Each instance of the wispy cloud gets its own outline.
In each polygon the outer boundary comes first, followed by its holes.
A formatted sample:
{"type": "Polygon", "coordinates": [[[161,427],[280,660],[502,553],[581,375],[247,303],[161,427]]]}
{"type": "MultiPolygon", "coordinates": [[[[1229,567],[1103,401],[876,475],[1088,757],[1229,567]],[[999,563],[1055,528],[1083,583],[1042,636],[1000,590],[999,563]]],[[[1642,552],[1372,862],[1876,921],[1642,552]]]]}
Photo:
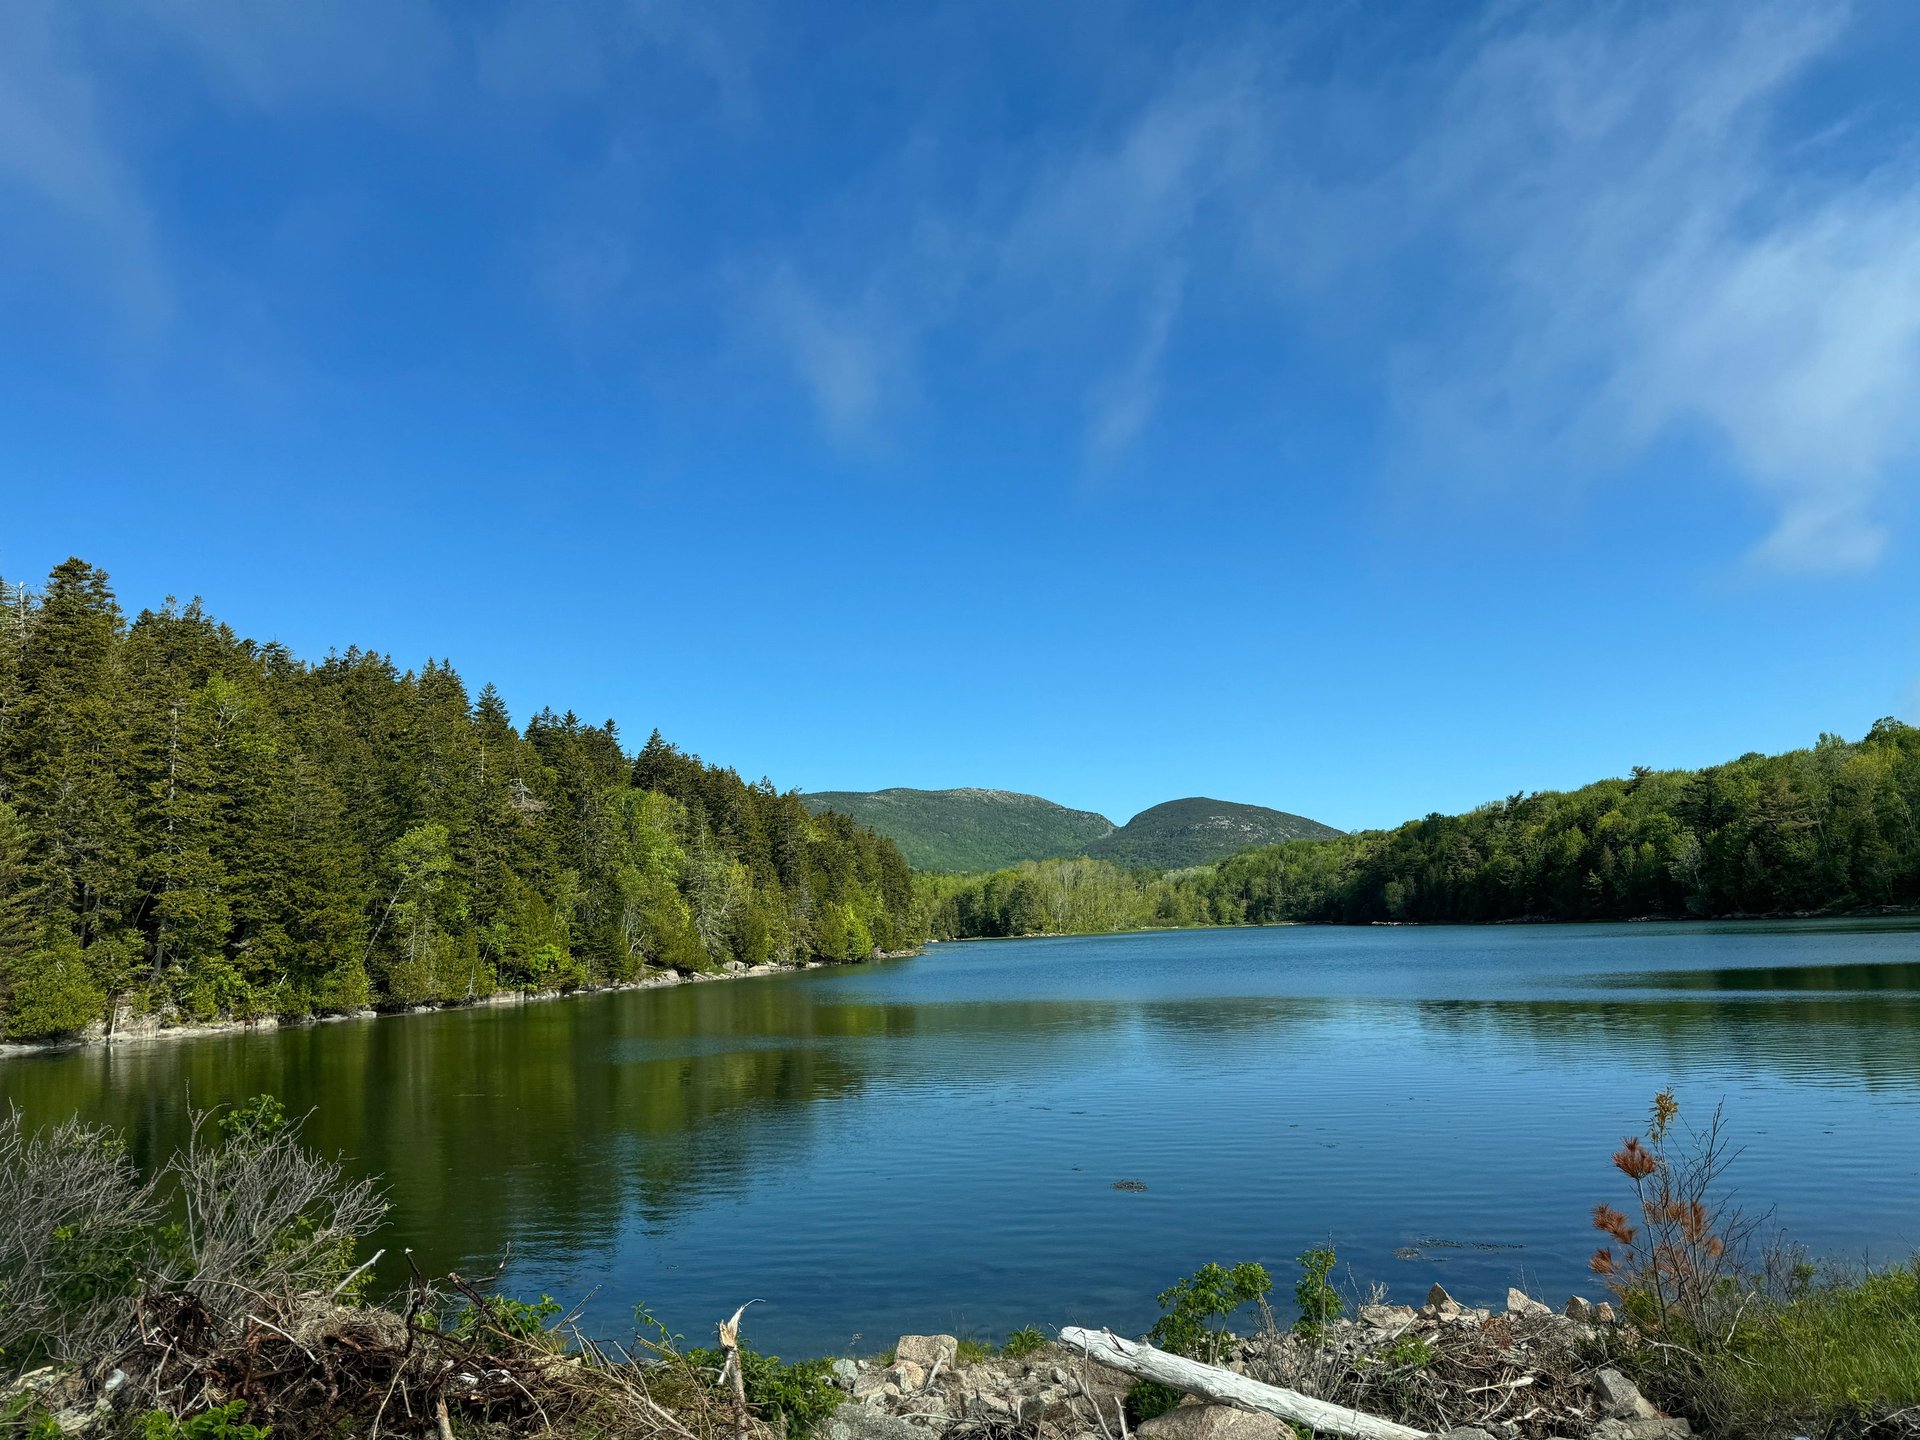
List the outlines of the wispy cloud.
{"type": "MultiPolygon", "coordinates": [[[[955,342],[985,344],[1008,315],[1061,336],[1048,360],[1082,368],[1092,460],[1108,463],[1141,435],[1164,389],[1165,339],[1185,296],[1227,297],[1246,327],[1304,329],[1381,387],[1411,473],[1608,474],[1673,438],[1705,443],[1774,513],[1754,560],[1787,571],[1870,567],[1885,551],[1884,499],[1912,479],[1920,447],[1920,166],[1911,150],[1877,155],[1806,135],[1797,109],[1810,75],[1849,38],[1845,6],[1772,3],[1658,11],[1616,6],[1548,11],[1498,8],[1439,47],[1391,47],[1328,69],[1325,47],[1271,34],[1222,37],[1158,66],[1159,84],[1008,144],[992,157],[995,186],[935,201],[976,256],[962,304],[929,313],[901,293],[877,295],[863,322],[915,338],[953,322],[970,327],[955,342]],[[1115,314],[1135,316],[1128,339],[1114,343],[1115,314]]],[[[886,402],[872,388],[814,386],[817,396],[855,389],[867,418],[886,402]]],[[[928,197],[913,191],[900,208],[924,210],[928,197]]],[[[805,253],[779,261],[810,274],[805,253]]]]}
{"type": "MultiPolygon", "coordinates": [[[[1875,503],[1913,461],[1920,430],[1910,398],[1920,383],[1920,176],[1910,156],[1866,169],[1833,169],[1781,149],[1779,115],[1797,83],[1842,35],[1845,12],[1835,7],[1776,6],[1674,16],[1605,11],[1570,26],[1542,22],[1487,39],[1420,126],[1422,138],[1367,184],[1321,192],[1321,223],[1357,226],[1396,216],[1402,267],[1416,248],[1453,249],[1449,276],[1469,306],[1450,309],[1441,325],[1398,337],[1396,374],[1420,435],[1470,434],[1496,448],[1617,460],[1676,433],[1704,433],[1773,504],[1779,518],[1755,558],[1788,569],[1850,569],[1874,563],[1885,542],[1875,503]]],[[[1376,283],[1378,270],[1361,269],[1347,284],[1376,283]]]]}
{"type": "Polygon", "coordinates": [[[170,300],[155,245],[151,218],[136,181],[115,145],[102,89],[85,60],[67,7],[44,0],[20,0],[0,7],[0,209],[13,236],[51,224],[58,228],[35,248],[39,261],[64,268],[84,263],[133,318],[146,325],[162,317],[170,300]]]}
{"type": "Polygon", "coordinates": [[[770,276],[755,308],[755,320],[765,323],[769,336],[809,394],[834,440],[854,448],[863,448],[875,440],[884,404],[900,397],[907,381],[906,340],[896,327],[890,312],[866,299],[836,303],[784,266],[770,276]]]}
{"type": "Polygon", "coordinates": [[[1150,421],[1160,401],[1160,376],[1162,357],[1178,313],[1185,284],[1185,271],[1178,265],[1168,265],[1152,292],[1145,307],[1138,338],[1121,369],[1095,386],[1089,398],[1088,452],[1096,467],[1109,466],[1130,448],[1150,421]]]}

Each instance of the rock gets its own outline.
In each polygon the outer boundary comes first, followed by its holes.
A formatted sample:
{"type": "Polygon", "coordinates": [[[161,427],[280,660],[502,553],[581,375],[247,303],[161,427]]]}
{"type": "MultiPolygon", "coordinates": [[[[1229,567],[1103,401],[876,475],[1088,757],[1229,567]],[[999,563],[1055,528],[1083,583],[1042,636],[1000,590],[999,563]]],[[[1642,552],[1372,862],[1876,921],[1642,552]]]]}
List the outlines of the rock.
{"type": "Polygon", "coordinates": [[[1524,1317],[1540,1317],[1549,1316],[1554,1313],[1549,1306],[1528,1296],[1517,1288],[1510,1287],[1507,1293],[1507,1314],[1524,1317]]]}
{"type": "Polygon", "coordinates": [[[832,1381],[840,1388],[852,1391],[860,1375],[860,1367],[853,1359],[841,1358],[833,1361],[830,1370],[832,1381]]]}
{"type": "Polygon", "coordinates": [[[991,1421],[1012,1419],[1013,1410],[1006,1400],[989,1392],[980,1391],[968,1394],[965,1404],[966,1414],[971,1418],[991,1421]]]}
{"type": "Polygon", "coordinates": [[[885,1373],[877,1370],[860,1369],[852,1384],[852,1394],[856,1401],[871,1401],[881,1397],[888,1383],[885,1373]]]}
{"type": "Polygon", "coordinates": [[[1143,1440],[1296,1440],[1296,1433],[1288,1423],[1274,1416],[1249,1412],[1226,1406],[1197,1404],[1183,1404],[1160,1416],[1142,1423],[1133,1433],[1143,1440]]]}
{"type": "Polygon", "coordinates": [[[1659,1411],[1641,1394],[1636,1385],[1615,1368],[1603,1368],[1597,1372],[1594,1382],[1596,1396],[1605,1417],[1623,1420],[1659,1419],[1659,1411]]]}
{"type": "Polygon", "coordinates": [[[1358,1310],[1359,1319],[1366,1324],[1383,1331],[1396,1331],[1411,1325],[1416,1318],[1416,1313],[1410,1305],[1362,1305],[1358,1310]]]}
{"type": "Polygon", "coordinates": [[[821,1428],[822,1440],[922,1440],[922,1433],[904,1421],[863,1405],[846,1402],[835,1409],[821,1428]]]}
{"type": "Polygon", "coordinates": [[[1660,1417],[1628,1420],[1613,1418],[1600,1421],[1591,1432],[1592,1440],[1689,1440],[1693,1432],[1685,1419],[1660,1417]]]}
{"type": "Polygon", "coordinates": [[[904,1362],[917,1366],[924,1372],[932,1370],[936,1363],[946,1369],[953,1367],[957,1359],[958,1341],[955,1336],[940,1334],[936,1335],[908,1335],[900,1337],[895,1347],[896,1364],[904,1362]]]}
{"type": "Polygon", "coordinates": [[[916,1392],[924,1388],[927,1378],[927,1370],[922,1366],[907,1359],[896,1359],[896,1364],[885,1373],[888,1384],[898,1387],[904,1393],[916,1392]]]}
{"type": "Polygon", "coordinates": [[[1463,1427],[1445,1432],[1437,1437],[1437,1440],[1493,1440],[1492,1436],[1485,1430],[1475,1427],[1463,1427]]]}
{"type": "Polygon", "coordinates": [[[1451,1316],[1460,1312],[1461,1307],[1439,1283],[1435,1283],[1431,1288],[1426,1298],[1425,1306],[1435,1314],[1443,1316],[1451,1316]]]}
{"type": "Polygon", "coordinates": [[[1582,1323],[1593,1323],[1595,1306],[1582,1297],[1574,1296],[1569,1298],[1563,1312],[1566,1318],[1582,1323]]]}
{"type": "Polygon", "coordinates": [[[1602,1301],[1597,1303],[1593,1309],[1593,1323],[1604,1325],[1612,1325],[1616,1323],[1616,1317],[1613,1308],[1609,1302],[1602,1301]]]}

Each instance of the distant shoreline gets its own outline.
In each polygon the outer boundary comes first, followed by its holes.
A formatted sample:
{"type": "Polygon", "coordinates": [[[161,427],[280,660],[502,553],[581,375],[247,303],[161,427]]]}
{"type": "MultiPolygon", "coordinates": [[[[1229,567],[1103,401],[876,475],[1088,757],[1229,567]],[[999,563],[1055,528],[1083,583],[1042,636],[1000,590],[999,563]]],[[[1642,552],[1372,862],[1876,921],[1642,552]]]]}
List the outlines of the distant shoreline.
{"type": "Polygon", "coordinates": [[[1845,910],[1753,913],[1735,912],[1713,915],[1674,915],[1652,914],[1620,918],[1559,919],[1545,916],[1527,916],[1485,920],[1405,921],[1379,920],[1363,921],[1283,920],[1173,926],[1145,926],[1111,930],[1033,932],[1016,935],[966,936],[929,939],[926,945],[1065,938],[1093,938],[1122,935],[1265,929],[1269,928],[1392,929],[1493,928],[1511,926],[1566,927],[1592,925],[1737,923],[1890,918],[1920,918],[1920,906],[1875,906],[1845,910]]]}
{"type": "Polygon", "coordinates": [[[788,965],[767,964],[739,969],[684,974],[672,970],[638,980],[564,990],[527,991],[505,990],[467,1000],[330,1014],[166,1024],[148,1015],[108,1032],[102,1021],[80,1035],[51,1040],[0,1042],[0,1060],[91,1049],[111,1049],[243,1033],[263,1033],[286,1029],[303,1029],[352,1021],[372,1021],[454,1011],[494,1008],[636,991],[676,988],[683,985],[760,978],[908,958],[922,953],[920,946],[910,950],[881,952],[865,960],[848,962],[806,961],[788,965]]]}

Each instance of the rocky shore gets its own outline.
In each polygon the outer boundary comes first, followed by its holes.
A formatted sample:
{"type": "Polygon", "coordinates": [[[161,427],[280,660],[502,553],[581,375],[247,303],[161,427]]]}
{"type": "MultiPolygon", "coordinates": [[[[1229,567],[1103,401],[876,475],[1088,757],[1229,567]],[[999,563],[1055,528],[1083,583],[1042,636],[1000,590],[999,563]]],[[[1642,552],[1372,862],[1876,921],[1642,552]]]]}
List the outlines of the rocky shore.
{"type": "MultiPolygon", "coordinates": [[[[632,991],[671,988],[683,985],[762,977],[835,967],[826,961],[749,966],[735,960],[709,972],[664,971],[638,980],[560,990],[529,991],[505,988],[473,999],[296,1017],[265,1016],[201,1022],[185,1019],[176,1011],[139,1014],[123,1009],[110,1022],[98,1020],[77,1034],[57,1040],[0,1043],[0,1058],[80,1048],[161,1042],[224,1034],[270,1031],[285,1028],[382,1019],[460,1009],[522,1005],[632,991]]],[[[908,958],[922,953],[917,949],[876,952],[857,964],[908,958]]]]}
{"type": "MultiPolygon", "coordinates": [[[[1437,1285],[1421,1307],[1370,1304],[1311,1338],[1275,1331],[1235,1342],[1222,1368],[1239,1376],[1300,1391],[1448,1440],[1679,1440],[1692,1434],[1688,1421],[1663,1415],[1613,1362],[1638,1342],[1607,1305],[1574,1298],[1560,1311],[1514,1290],[1502,1311],[1462,1306],[1437,1285]]],[[[1093,1360],[1073,1346],[1055,1340],[1021,1355],[963,1359],[960,1341],[952,1335],[903,1335],[889,1357],[834,1362],[834,1380],[848,1395],[818,1432],[826,1440],[901,1440],[1013,1434],[1044,1440],[1295,1440],[1299,1432],[1285,1419],[1189,1396],[1167,1411],[1129,1426],[1126,1416],[1139,1377],[1093,1360]]]]}

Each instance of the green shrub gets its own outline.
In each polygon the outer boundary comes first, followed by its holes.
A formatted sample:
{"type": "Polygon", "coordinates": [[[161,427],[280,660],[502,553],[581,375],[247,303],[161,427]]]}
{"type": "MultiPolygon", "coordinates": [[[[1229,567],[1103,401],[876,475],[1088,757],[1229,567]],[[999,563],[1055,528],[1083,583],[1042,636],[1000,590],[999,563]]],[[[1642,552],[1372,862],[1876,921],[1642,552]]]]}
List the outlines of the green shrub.
{"type": "Polygon", "coordinates": [[[1037,1352],[1047,1344],[1046,1337],[1039,1328],[1029,1325],[1012,1331],[1007,1337],[1001,1348],[1001,1353],[1009,1359],[1020,1359],[1037,1352]]]}
{"type": "Polygon", "coordinates": [[[549,1295],[543,1294],[536,1303],[502,1295],[487,1295],[479,1306],[470,1306],[458,1314],[451,1329],[453,1335],[462,1339],[482,1339],[489,1348],[515,1349],[529,1343],[557,1351],[562,1348],[562,1340],[548,1328],[547,1322],[562,1313],[563,1307],[549,1295]]]}
{"type": "Polygon", "coordinates": [[[973,1336],[962,1336],[957,1342],[956,1365],[963,1366],[977,1363],[993,1358],[994,1352],[992,1345],[973,1336]]]}
{"type": "MultiPolygon", "coordinates": [[[[741,1347],[742,1369],[748,1403],[787,1436],[805,1436],[846,1398],[831,1379],[831,1360],[819,1359],[790,1363],[741,1347]]],[[[725,1354],[717,1348],[689,1350],[687,1360],[718,1373],[725,1364],[725,1354]]]]}
{"type": "Polygon", "coordinates": [[[255,1426],[239,1419],[246,1409],[246,1402],[236,1400],[225,1405],[211,1408],[184,1420],[177,1419],[163,1411],[150,1411],[140,1421],[142,1440],[267,1440],[272,1427],[255,1426]]]}
{"type": "Polygon", "coordinates": [[[1137,1381],[1128,1391],[1123,1402],[1129,1425],[1136,1426],[1171,1411],[1185,1398],[1185,1392],[1171,1386],[1148,1380],[1137,1381]]]}
{"type": "Polygon", "coordinates": [[[1148,1335],[1158,1347],[1208,1363],[1219,1363],[1232,1337],[1224,1327],[1226,1319],[1241,1308],[1265,1298],[1273,1284],[1265,1268],[1249,1261],[1228,1269],[1211,1261],[1158,1295],[1157,1300],[1163,1313],[1148,1335]]]}
{"type": "Polygon", "coordinates": [[[1312,1339],[1321,1336],[1329,1323],[1340,1316],[1345,1306],[1329,1278],[1338,1259],[1331,1247],[1308,1250],[1299,1257],[1301,1274],[1295,1285],[1294,1294],[1300,1314],[1294,1325],[1295,1332],[1312,1339]]]}

